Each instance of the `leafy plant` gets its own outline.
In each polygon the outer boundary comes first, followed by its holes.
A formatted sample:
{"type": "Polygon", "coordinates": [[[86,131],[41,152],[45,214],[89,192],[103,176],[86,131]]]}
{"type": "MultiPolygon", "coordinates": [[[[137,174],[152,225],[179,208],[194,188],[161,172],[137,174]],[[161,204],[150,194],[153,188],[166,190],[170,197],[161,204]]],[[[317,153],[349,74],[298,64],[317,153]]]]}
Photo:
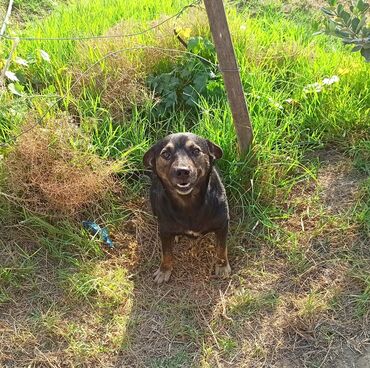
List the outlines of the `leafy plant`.
{"type": "Polygon", "coordinates": [[[367,15],[369,8],[369,3],[359,0],[351,1],[347,7],[336,0],[328,0],[330,7],[321,9],[326,18],[324,32],[330,35],[341,38],[344,44],[354,45],[353,52],[359,51],[366,61],[370,63],[370,29],[367,22],[367,15]]]}
{"type": "Polygon", "coordinates": [[[160,116],[178,106],[195,108],[200,97],[214,97],[222,94],[223,88],[220,82],[220,77],[215,63],[216,59],[216,55],[214,45],[208,40],[201,37],[193,37],[189,39],[187,46],[188,53],[182,58],[181,62],[174,66],[172,71],[149,77],[148,82],[150,88],[159,96],[160,100],[156,107],[156,111],[160,116]]]}

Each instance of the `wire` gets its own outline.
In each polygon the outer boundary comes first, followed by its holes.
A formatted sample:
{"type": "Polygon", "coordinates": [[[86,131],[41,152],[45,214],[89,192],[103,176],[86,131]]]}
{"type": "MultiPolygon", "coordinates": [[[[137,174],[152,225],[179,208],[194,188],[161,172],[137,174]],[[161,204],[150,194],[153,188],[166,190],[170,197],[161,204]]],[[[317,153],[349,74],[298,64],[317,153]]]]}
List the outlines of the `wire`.
{"type": "Polygon", "coordinates": [[[115,35],[102,35],[67,37],[15,37],[3,35],[0,35],[0,38],[11,40],[19,39],[22,41],[77,41],[81,40],[102,39],[109,39],[120,38],[133,37],[141,35],[150,32],[150,31],[159,27],[169,21],[180,16],[184,12],[189,8],[197,6],[201,0],[195,0],[195,1],[185,6],[179,11],[175,14],[167,18],[153,26],[143,30],[135,33],[115,35]]]}

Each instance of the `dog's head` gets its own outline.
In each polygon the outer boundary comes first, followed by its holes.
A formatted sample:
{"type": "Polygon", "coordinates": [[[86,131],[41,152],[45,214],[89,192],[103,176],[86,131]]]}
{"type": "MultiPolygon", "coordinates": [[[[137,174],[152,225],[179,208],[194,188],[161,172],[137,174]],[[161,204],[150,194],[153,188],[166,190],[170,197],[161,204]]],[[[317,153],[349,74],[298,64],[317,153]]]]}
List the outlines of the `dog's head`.
{"type": "Polygon", "coordinates": [[[207,177],[211,170],[214,160],[218,159],[222,157],[222,149],[218,146],[208,140],[191,133],[176,133],[168,136],[151,147],[145,154],[143,158],[144,166],[154,171],[158,176],[167,189],[175,192],[180,195],[187,195],[191,193],[193,189],[207,177]]]}

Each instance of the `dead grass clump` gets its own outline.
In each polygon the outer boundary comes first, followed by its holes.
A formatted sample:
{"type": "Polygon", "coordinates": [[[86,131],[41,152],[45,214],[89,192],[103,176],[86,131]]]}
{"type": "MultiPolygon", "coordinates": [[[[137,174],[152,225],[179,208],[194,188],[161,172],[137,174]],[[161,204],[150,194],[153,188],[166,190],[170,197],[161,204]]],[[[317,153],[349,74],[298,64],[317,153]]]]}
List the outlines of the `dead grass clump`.
{"type": "Polygon", "coordinates": [[[57,121],[49,122],[43,127],[37,126],[28,131],[27,130],[32,124],[25,125],[25,133],[18,140],[12,151],[5,159],[5,166],[8,174],[7,183],[10,191],[21,200],[22,204],[30,210],[49,215],[64,214],[76,214],[92,204],[101,202],[107,192],[112,186],[112,165],[108,165],[91,152],[88,148],[88,142],[76,129],[63,119],[57,121]]]}
{"type": "Polygon", "coordinates": [[[78,65],[73,68],[73,78],[76,82],[73,93],[78,96],[82,94],[100,97],[101,106],[107,109],[114,119],[121,119],[132,110],[133,106],[139,107],[144,105],[152,96],[146,85],[148,75],[167,65],[175,62],[182,55],[181,51],[185,51],[184,47],[174,34],[175,29],[186,43],[191,36],[205,35],[207,22],[206,13],[198,8],[190,9],[182,16],[161,24],[168,16],[163,16],[143,26],[143,22],[126,20],[114,26],[106,32],[104,36],[115,36],[138,33],[135,37],[122,37],[89,41],[80,45],[79,54],[81,58],[78,65]],[[151,27],[155,27],[149,32],[140,34],[141,31],[151,27]],[[99,59],[104,59],[92,68],[91,67],[99,59]]]}
{"type": "Polygon", "coordinates": [[[94,67],[87,73],[77,70],[73,72],[76,83],[73,93],[77,95],[99,95],[101,106],[108,110],[114,119],[119,119],[126,115],[126,113],[130,112],[134,106],[143,106],[149,98],[150,93],[145,85],[142,73],[137,66],[133,65],[127,58],[120,54],[116,54],[109,57],[105,64],[99,64],[94,67]]]}

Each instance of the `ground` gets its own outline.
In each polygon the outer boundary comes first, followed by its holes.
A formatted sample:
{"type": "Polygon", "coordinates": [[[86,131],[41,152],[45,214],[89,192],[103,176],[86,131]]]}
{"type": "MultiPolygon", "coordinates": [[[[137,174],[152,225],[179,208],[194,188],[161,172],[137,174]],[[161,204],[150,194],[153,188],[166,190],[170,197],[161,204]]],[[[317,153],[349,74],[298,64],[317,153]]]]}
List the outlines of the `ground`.
{"type": "MultiPolygon", "coordinates": [[[[368,367],[369,324],[367,310],[363,319],[354,316],[352,295],[362,286],[349,272],[351,253],[361,252],[361,258],[365,263],[370,257],[368,246],[354,228],[344,228],[339,232],[329,224],[324,234],[315,235],[315,229],[326,226],[321,219],[347,215],[356,202],[363,176],[354,170],[349,159],[337,150],[321,150],[319,156],[321,162],[317,180],[303,183],[294,192],[287,205],[297,211],[296,232],[301,241],[303,255],[297,251],[295,259],[287,259],[282,252],[264,244],[253,235],[232,227],[230,238],[230,257],[234,275],[229,280],[217,280],[212,277],[213,244],[211,237],[194,241],[183,238],[176,247],[176,266],[170,282],[160,287],[153,284],[152,274],[159,262],[159,245],[155,221],[150,215],[145,198],[122,232],[116,234],[117,249],[95,262],[93,271],[114,282],[111,290],[103,290],[93,283],[100,283],[97,279],[65,269],[35,244],[22,244],[28,255],[24,260],[24,270],[19,270],[19,277],[24,279],[20,289],[8,296],[12,301],[1,306],[1,360],[5,366],[75,366],[77,355],[85,356],[81,364],[109,367],[166,367],[195,366],[244,367],[265,366],[284,367],[309,366],[332,367],[368,367]],[[69,294],[59,286],[61,277],[74,283],[69,294]],[[301,209],[302,198],[317,196],[317,200],[301,209]],[[130,275],[123,286],[120,272],[127,269],[130,275]],[[340,309],[335,309],[336,298],[345,300],[340,309]],[[320,218],[313,215],[317,211],[321,212],[320,218]],[[28,275],[27,267],[31,267],[32,275],[28,275]],[[86,297],[76,298],[76,293],[86,297]]],[[[1,255],[2,264],[10,264],[18,255],[12,250],[18,245],[10,242],[4,245],[1,255]]]]}
{"type": "MultiPolygon", "coordinates": [[[[18,0],[6,34],[59,37],[105,35],[114,39],[20,41],[9,68],[19,80],[6,79],[7,90],[0,93],[0,367],[254,367],[358,367],[369,367],[370,327],[369,168],[369,67],[359,55],[332,38],[316,34],[322,24],[321,1],[233,1],[225,5],[254,131],[254,142],[247,155],[239,155],[230,111],[203,7],[192,7],[157,28],[152,28],[187,5],[186,1],[129,0],[110,2],[103,0],[78,1],[18,0]],[[225,280],[213,277],[214,241],[212,234],[196,240],[181,237],[175,249],[175,267],[169,283],[157,287],[152,279],[160,259],[158,230],[148,202],[149,181],[142,164],[142,156],[151,144],[168,133],[189,130],[221,145],[225,155],[217,163],[225,185],[231,209],[231,225],[228,242],[232,275],[225,280]],[[83,229],[82,220],[93,220],[109,229],[115,248],[110,250],[103,242],[83,229]],[[187,51],[174,35],[174,28],[189,43],[187,51]],[[199,62],[199,55],[209,62],[199,62]],[[124,37],[129,32],[138,36],[124,37]]],[[[0,69],[8,56],[12,42],[0,42],[0,69]]]]}

